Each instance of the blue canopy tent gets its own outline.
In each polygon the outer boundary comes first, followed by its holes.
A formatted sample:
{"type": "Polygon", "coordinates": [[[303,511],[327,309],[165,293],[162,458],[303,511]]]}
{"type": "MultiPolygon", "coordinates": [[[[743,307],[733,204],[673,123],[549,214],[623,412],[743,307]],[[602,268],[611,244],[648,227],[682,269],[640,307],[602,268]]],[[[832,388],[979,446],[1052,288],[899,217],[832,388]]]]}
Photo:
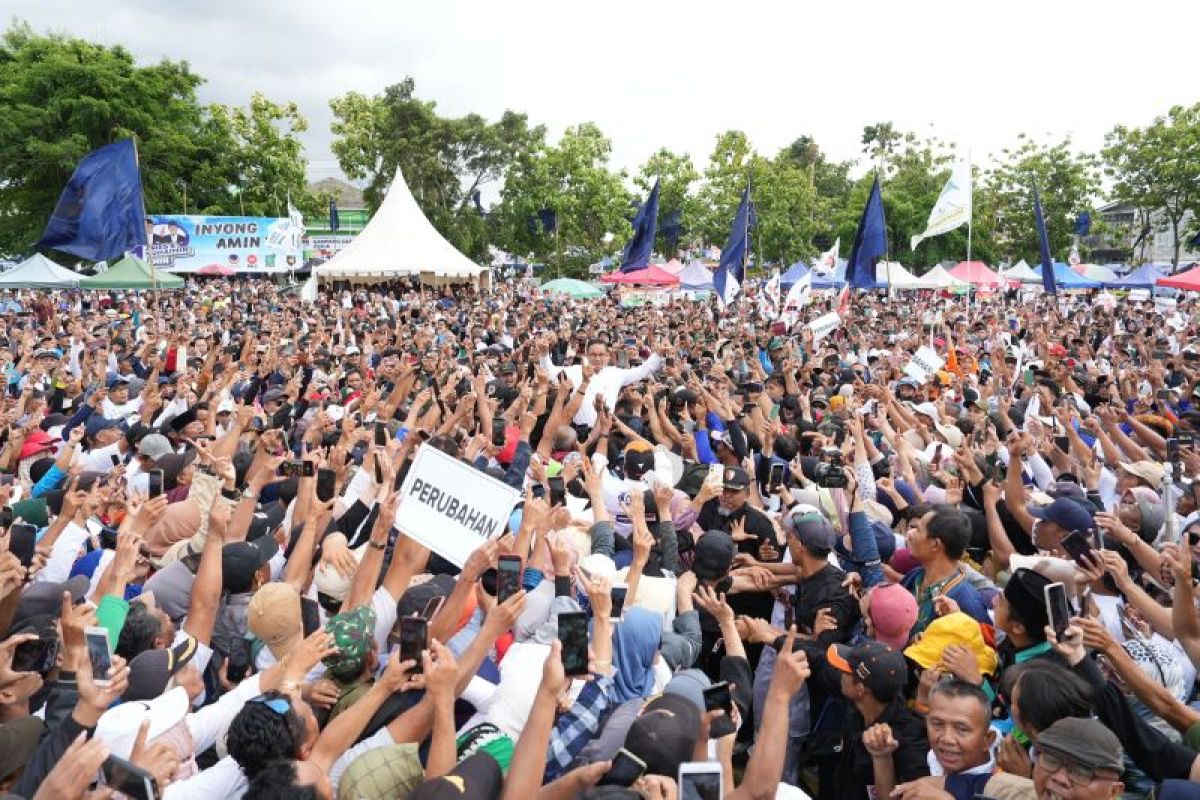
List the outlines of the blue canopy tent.
{"type": "MultiPolygon", "coordinates": [[[[1056,284],[1060,289],[1083,289],[1100,288],[1102,284],[1076,272],[1063,262],[1054,262],[1053,266],[1056,284]]],[[[1041,276],[1043,268],[1040,264],[1035,270],[1041,276]]]]}
{"type": "Polygon", "coordinates": [[[714,289],[713,274],[701,261],[692,261],[676,276],[679,280],[681,289],[692,290],[710,290],[714,289]]]}
{"type": "Polygon", "coordinates": [[[782,288],[787,288],[802,280],[809,270],[802,262],[796,262],[784,273],[780,277],[780,283],[782,288]]]}
{"type": "Polygon", "coordinates": [[[1157,280],[1165,276],[1160,269],[1151,264],[1146,264],[1113,282],[1107,282],[1103,285],[1107,288],[1129,289],[1138,288],[1146,288],[1153,289],[1157,280]]]}
{"type": "Polygon", "coordinates": [[[814,271],[812,285],[814,289],[840,288],[845,282],[846,261],[839,261],[831,278],[814,271]]]}

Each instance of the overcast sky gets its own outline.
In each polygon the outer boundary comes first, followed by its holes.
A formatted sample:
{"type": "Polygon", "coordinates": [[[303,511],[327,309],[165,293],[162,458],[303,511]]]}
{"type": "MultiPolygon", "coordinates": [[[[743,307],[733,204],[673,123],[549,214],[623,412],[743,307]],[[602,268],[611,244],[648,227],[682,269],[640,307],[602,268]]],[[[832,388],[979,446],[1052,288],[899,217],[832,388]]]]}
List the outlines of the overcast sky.
{"type": "Polygon", "coordinates": [[[834,158],[859,158],[862,126],[890,119],[901,129],[928,132],[970,148],[977,163],[1026,132],[1044,140],[1070,134],[1081,148],[1097,148],[1114,123],[1142,125],[1174,104],[1196,102],[1200,93],[1194,41],[1200,7],[1192,2],[1021,0],[985,3],[942,0],[808,2],[615,0],[600,2],[409,0],[110,0],[98,5],[77,0],[0,0],[4,18],[20,16],[39,30],[62,29],[91,40],[125,44],[139,60],[185,59],[206,79],[202,99],[242,105],[255,89],[277,100],[296,100],[311,124],[304,137],[313,178],[340,174],[330,149],[328,99],[351,90],[372,94],[410,74],[421,97],[435,100],[444,115],[478,112],[493,119],[507,108],[526,112],[556,137],[568,125],[591,119],[614,141],[613,164],[633,171],[659,146],[690,152],[701,170],[717,133],[733,127],[745,130],[758,150],[770,155],[800,134],[810,134],[834,158]]]}

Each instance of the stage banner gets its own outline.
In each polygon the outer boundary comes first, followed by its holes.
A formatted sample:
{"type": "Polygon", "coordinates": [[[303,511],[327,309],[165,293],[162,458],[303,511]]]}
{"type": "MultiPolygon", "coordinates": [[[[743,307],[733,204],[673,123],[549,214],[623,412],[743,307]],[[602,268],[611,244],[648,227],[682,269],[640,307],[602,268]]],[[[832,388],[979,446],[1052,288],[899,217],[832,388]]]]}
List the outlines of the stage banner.
{"type": "Polygon", "coordinates": [[[297,230],[294,222],[288,218],[258,217],[217,217],[186,215],[160,215],[148,217],[152,257],[156,267],[175,273],[191,273],[211,265],[219,265],[240,272],[284,273],[299,269],[303,263],[301,240],[303,229],[297,230]]]}

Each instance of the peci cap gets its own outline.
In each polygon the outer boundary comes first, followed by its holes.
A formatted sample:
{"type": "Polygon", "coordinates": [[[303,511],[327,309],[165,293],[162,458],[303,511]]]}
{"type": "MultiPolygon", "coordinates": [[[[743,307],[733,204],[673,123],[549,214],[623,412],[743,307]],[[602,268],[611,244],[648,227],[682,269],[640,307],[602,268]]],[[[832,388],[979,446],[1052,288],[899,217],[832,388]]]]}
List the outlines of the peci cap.
{"type": "Polygon", "coordinates": [[[1029,569],[1017,568],[1003,588],[1003,596],[1032,639],[1040,642],[1044,637],[1044,629],[1048,622],[1048,616],[1045,603],[1044,589],[1051,581],[1039,573],[1029,569]]]}

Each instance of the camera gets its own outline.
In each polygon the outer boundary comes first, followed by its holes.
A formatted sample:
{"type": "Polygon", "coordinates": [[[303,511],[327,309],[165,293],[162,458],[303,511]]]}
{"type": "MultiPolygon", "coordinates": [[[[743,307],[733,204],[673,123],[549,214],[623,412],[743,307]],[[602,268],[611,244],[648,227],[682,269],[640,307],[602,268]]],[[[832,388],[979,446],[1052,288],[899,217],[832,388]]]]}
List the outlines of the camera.
{"type": "Polygon", "coordinates": [[[848,482],[843,470],[843,461],[841,451],[836,449],[825,449],[822,460],[814,467],[814,479],[817,486],[823,488],[847,488],[848,482]]]}

